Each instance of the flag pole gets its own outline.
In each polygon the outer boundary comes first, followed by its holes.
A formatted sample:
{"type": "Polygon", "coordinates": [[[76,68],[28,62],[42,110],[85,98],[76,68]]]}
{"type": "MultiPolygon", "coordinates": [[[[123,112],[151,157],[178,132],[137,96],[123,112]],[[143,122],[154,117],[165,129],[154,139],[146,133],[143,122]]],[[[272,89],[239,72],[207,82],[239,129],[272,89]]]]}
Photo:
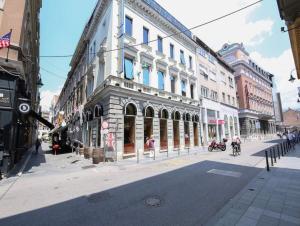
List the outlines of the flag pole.
{"type": "MultiPolygon", "coordinates": [[[[8,62],[9,52],[10,48],[10,44],[8,47],[6,59],[6,62],[8,62]]],[[[10,33],[12,34],[12,29],[10,29],[10,33]]],[[[11,37],[10,35],[10,39],[11,41],[11,37]]]]}

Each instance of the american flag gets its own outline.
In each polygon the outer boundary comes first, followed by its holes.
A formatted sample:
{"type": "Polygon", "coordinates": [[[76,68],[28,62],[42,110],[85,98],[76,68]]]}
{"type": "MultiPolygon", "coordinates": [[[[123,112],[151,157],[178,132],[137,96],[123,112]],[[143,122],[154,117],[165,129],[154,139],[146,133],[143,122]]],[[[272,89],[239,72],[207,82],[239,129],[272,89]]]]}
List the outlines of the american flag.
{"type": "Polygon", "coordinates": [[[10,32],[6,34],[0,38],[0,49],[3,48],[9,47],[10,45],[11,32],[10,32]]]}

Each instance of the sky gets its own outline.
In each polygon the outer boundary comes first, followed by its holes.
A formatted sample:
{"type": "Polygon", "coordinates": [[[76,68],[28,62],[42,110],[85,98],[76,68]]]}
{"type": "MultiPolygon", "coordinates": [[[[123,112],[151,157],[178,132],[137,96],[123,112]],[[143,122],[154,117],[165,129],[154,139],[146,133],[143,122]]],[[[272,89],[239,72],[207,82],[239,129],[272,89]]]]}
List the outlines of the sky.
{"type": "MultiPolygon", "coordinates": [[[[289,38],[287,33],[282,33],[280,28],[286,25],[280,18],[276,1],[274,0],[263,0],[262,2],[229,17],[191,31],[195,34],[213,49],[217,51],[221,48],[224,43],[243,43],[250,54],[257,64],[274,75],[278,90],[281,94],[282,101],[284,109],[291,108],[299,108],[300,106],[297,102],[297,87],[300,86],[300,81],[295,81],[293,84],[288,81],[291,70],[295,68],[289,38]]],[[[43,0],[43,6],[41,12],[41,44],[40,55],[62,55],[73,54],[82,31],[94,8],[97,0],[43,0]]],[[[155,0],[187,27],[192,27],[216,18],[250,4],[257,0],[228,0],[224,1],[216,0],[183,0],[155,0]]],[[[41,58],[41,73],[44,85],[41,90],[41,104],[44,110],[49,108],[53,94],[58,94],[63,86],[65,79],[70,68],[69,65],[71,58],[41,58]]]]}

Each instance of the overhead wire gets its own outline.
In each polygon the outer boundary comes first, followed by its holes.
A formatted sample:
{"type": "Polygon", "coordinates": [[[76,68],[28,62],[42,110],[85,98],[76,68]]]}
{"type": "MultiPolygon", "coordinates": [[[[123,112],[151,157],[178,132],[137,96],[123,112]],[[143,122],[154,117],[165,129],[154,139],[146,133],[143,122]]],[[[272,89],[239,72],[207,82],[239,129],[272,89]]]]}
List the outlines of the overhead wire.
{"type": "MultiPolygon", "coordinates": [[[[231,12],[223,15],[214,19],[208,21],[200,24],[196,26],[186,29],[182,31],[176,32],[163,37],[161,37],[161,39],[165,39],[171,37],[196,29],[212,23],[225,18],[232,15],[251,7],[263,1],[264,0],[259,0],[257,1],[245,6],[231,12]]],[[[117,51],[133,47],[136,47],[145,44],[144,42],[140,43],[139,43],[122,47],[103,51],[105,53],[117,51]]],[[[73,54],[69,54],[67,55],[41,55],[40,58],[65,58],[72,57],[75,55],[73,54]]],[[[155,42],[159,39],[154,39],[149,41],[147,42],[149,43],[155,42]]]]}

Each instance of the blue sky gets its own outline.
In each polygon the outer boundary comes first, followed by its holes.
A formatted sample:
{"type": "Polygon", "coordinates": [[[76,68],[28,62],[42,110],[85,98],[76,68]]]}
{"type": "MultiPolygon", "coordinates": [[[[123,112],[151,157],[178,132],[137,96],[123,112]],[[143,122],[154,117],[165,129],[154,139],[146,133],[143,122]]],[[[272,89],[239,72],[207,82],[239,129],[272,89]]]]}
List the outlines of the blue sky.
{"type": "MultiPolygon", "coordinates": [[[[41,23],[41,41],[40,55],[56,55],[73,54],[82,31],[93,10],[97,0],[43,0],[43,5],[41,11],[40,23],[41,23]]],[[[63,86],[64,80],[69,70],[69,65],[71,58],[41,58],[40,61],[41,67],[49,71],[54,73],[54,74],[46,72],[42,69],[40,70],[44,85],[43,90],[47,90],[56,91],[63,86]]]]}
{"type": "MultiPolygon", "coordinates": [[[[293,84],[287,82],[290,71],[295,67],[292,56],[288,34],[280,32],[280,27],[285,26],[284,22],[280,19],[276,1],[274,0],[264,0],[263,2],[234,15],[212,24],[200,28],[192,31],[216,51],[220,49],[224,43],[243,42],[251,56],[263,68],[275,74],[278,89],[282,94],[282,99],[284,104],[284,108],[291,107],[297,107],[297,101],[296,97],[297,89],[296,87],[300,85],[298,81],[293,84]]],[[[41,55],[58,55],[73,54],[85,24],[92,12],[97,0],[44,0],[41,12],[41,55]]],[[[231,12],[256,1],[257,0],[228,0],[224,1],[216,0],[184,0],[156,0],[158,2],[187,27],[192,27],[225,14],[231,12]]],[[[41,69],[41,72],[44,85],[42,89],[42,105],[48,107],[54,93],[58,93],[69,70],[69,63],[72,58],[41,58],[41,67],[54,73],[48,73],[41,69]]]]}

